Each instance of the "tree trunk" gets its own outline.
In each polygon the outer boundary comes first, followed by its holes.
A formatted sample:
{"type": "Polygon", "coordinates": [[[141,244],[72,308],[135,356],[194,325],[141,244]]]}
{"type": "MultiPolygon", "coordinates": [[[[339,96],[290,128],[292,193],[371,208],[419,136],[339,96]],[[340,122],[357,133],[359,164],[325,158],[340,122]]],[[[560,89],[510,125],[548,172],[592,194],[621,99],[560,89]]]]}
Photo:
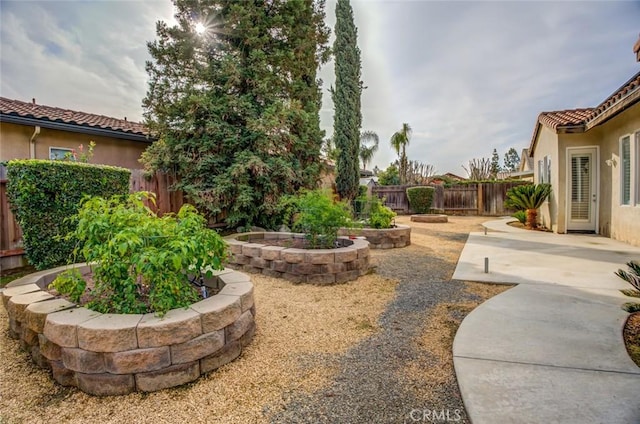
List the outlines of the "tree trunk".
{"type": "Polygon", "coordinates": [[[535,229],[537,226],[537,209],[527,209],[526,214],[527,219],[526,220],[526,227],[529,229],[535,229]]]}

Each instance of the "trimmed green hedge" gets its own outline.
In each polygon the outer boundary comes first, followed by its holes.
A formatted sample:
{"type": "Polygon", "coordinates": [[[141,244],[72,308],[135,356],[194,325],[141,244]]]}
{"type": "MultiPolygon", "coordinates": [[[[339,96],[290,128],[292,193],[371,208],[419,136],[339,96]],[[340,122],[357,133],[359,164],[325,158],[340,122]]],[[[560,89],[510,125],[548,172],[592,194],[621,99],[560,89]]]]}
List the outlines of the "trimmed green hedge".
{"type": "Polygon", "coordinates": [[[418,214],[423,214],[428,213],[431,208],[432,203],[435,191],[434,187],[419,186],[417,187],[413,187],[407,188],[406,192],[411,210],[418,214]]]}
{"type": "Polygon", "coordinates": [[[63,238],[74,230],[76,225],[70,218],[77,214],[81,200],[85,195],[108,197],[115,195],[126,195],[129,191],[130,171],[122,168],[71,162],[40,160],[11,160],[7,167],[7,192],[11,207],[22,230],[27,259],[37,269],[45,269],[69,263],[78,240],[63,238]]]}

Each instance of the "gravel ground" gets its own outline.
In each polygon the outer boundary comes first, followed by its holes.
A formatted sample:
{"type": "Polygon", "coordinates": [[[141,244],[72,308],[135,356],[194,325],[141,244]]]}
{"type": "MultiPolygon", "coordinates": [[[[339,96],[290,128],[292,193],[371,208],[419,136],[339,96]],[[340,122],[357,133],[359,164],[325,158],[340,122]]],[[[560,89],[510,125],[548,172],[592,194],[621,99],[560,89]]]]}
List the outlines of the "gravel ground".
{"type": "MultiPolygon", "coordinates": [[[[480,231],[484,217],[451,217],[448,224],[412,224],[412,246],[388,251],[371,251],[377,272],[343,285],[320,287],[291,284],[285,281],[254,275],[258,330],[252,343],[239,359],[189,385],[153,393],[135,393],[127,396],[98,398],[87,395],[74,388],[64,388],[52,382],[47,372],[32,364],[17,342],[8,338],[6,312],[0,307],[0,358],[0,423],[44,423],[53,419],[61,422],[140,423],[316,423],[385,423],[467,421],[453,370],[451,348],[454,332],[465,315],[481,302],[509,287],[454,281],[449,280],[469,231],[480,231]]],[[[397,223],[409,223],[409,217],[399,217],[397,223]]]]}

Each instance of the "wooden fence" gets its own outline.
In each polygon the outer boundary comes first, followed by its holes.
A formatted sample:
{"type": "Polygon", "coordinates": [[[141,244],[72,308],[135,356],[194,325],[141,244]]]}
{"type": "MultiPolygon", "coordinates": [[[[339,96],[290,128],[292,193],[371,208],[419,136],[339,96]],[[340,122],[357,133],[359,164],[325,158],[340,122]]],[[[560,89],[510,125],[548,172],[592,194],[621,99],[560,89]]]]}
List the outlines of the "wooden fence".
{"type": "MultiPolygon", "coordinates": [[[[518,185],[526,184],[528,182],[514,181],[502,182],[468,184],[463,184],[446,187],[442,185],[434,185],[435,191],[432,208],[440,210],[447,214],[472,215],[495,216],[508,215],[515,212],[504,207],[507,190],[518,185]]],[[[371,192],[381,198],[385,198],[385,205],[397,212],[406,214],[411,212],[406,194],[406,189],[411,186],[374,186],[371,192]]]]}

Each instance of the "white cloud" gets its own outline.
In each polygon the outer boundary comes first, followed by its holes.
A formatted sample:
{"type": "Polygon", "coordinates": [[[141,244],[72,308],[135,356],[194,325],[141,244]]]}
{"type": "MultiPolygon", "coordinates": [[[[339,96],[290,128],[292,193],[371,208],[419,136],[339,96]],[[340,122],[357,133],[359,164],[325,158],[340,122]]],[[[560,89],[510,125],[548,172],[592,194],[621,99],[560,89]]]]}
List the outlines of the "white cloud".
{"type": "MultiPolygon", "coordinates": [[[[366,88],[362,97],[363,129],[377,131],[381,144],[372,164],[384,168],[396,157],[387,140],[407,121],[415,131],[407,152],[411,158],[432,164],[441,172],[463,173],[461,166],[474,157],[488,157],[495,147],[502,156],[510,147],[527,148],[537,114],[543,110],[595,106],[640,69],[630,49],[638,38],[639,2],[489,2],[366,0],[352,0],[362,56],[362,77],[366,88]]],[[[173,21],[173,7],[168,0],[122,2],[2,1],[0,19],[0,95],[28,101],[34,96],[39,103],[132,119],[142,119],[141,101],[147,90],[147,76],[143,66],[148,57],[146,42],[155,39],[155,21],[173,21]]],[[[332,62],[319,73],[325,84],[321,119],[328,136],[332,133],[333,108],[327,88],[334,82],[332,62]]],[[[332,29],[335,23],[335,0],[326,5],[327,23],[332,29]]]]}

